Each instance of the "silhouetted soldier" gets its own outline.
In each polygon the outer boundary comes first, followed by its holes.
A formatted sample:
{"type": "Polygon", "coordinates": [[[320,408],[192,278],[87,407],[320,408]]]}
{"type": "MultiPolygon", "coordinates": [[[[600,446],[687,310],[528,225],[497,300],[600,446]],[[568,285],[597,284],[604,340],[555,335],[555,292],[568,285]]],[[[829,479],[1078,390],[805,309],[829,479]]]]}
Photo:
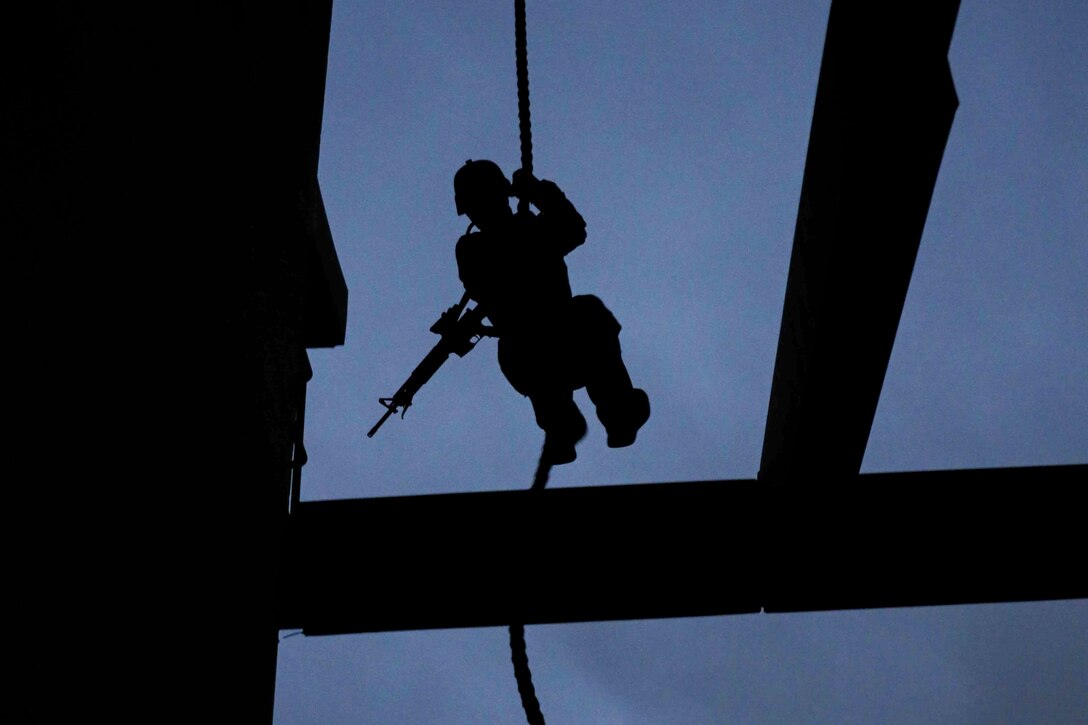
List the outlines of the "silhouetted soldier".
{"type": "Polygon", "coordinates": [[[608,434],[608,447],[629,447],[651,413],[647,394],[633,386],[622,360],[619,341],[620,323],[595,295],[572,296],[564,256],[586,241],[585,221],[555,184],[517,170],[511,185],[495,162],[469,160],[454,176],[457,215],[467,215],[472,223],[457,243],[456,252],[460,278],[472,299],[484,310],[498,334],[498,365],[513,387],[532,401],[537,423],[546,433],[542,459],[551,464],[568,463],[576,459],[575,445],[586,433],[586,422],[573,400],[573,390],[585,387],[608,434]],[[508,203],[511,195],[530,201],[540,212],[512,212],[508,203]]]}

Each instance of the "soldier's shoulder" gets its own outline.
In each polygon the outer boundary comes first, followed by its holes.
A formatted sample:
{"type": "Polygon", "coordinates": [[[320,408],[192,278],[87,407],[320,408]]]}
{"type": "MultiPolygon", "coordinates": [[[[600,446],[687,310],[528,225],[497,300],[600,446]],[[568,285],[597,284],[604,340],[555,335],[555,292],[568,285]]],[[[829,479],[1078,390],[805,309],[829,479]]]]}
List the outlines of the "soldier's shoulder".
{"type": "Polygon", "coordinates": [[[467,256],[472,256],[477,255],[482,251],[483,237],[479,231],[463,234],[458,240],[456,244],[455,250],[457,258],[461,259],[467,256]]]}
{"type": "Polygon", "coordinates": [[[474,231],[462,235],[458,240],[456,245],[458,249],[465,247],[470,247],[478,245],[481,242],[482,236],[479,231],[474,231]]]}

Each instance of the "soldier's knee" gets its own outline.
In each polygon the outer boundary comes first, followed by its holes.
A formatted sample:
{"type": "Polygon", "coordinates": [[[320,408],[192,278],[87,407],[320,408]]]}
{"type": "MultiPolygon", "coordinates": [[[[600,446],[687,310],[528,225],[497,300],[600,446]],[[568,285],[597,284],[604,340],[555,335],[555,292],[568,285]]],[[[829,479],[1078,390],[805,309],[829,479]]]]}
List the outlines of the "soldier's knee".
{"type": "Polygon", "coordinates": [[[517,345],[512,345],[506,340],[500,338],[498,345],[498,360],[500,369],[513,388],[522,395],[529,395],[532,390],[533,372],[530,364],[531,360],[517,345]]]}
{"type": "Polygon", "coordinates": [[[581,330],[592,336],[606,335],[611,336],[617,336],[622,328],[619,322],[599,298],[593,295],[579,295],[571,299],[575,317],[581,330]]]}

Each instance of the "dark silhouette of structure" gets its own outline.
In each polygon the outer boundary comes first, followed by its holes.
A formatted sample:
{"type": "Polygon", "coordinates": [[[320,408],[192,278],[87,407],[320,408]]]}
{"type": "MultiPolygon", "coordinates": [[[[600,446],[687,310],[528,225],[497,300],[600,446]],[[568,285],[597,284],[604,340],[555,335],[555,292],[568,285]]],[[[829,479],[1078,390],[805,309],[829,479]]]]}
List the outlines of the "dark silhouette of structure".
{"type": "Polygon", "coordinates": [[[857,475],[956,102],[946,57],[959,2],[896,4],[835,0],[831,10],[799,209],[759,477],[752,480],[298,503],[308,348],[342,344],[347,298],[316,180],[330,12],[328,2],[161,10],[152,5],[122,12],[64,4],[19,26],[25,34],[7,83],[11,268],[21,275],[14,401],[13,463],[25,465],[10,511],[34,549],[15,557],[16,612],[35,704],[67,701],[83,712],[104,700],[112,719],[271,722],[278,628],[301,628],[309,634],[434,627],[1088,597],[1080,553],[1080,493],[1088,466],[857,475]],[[413,549],[388,549],[388,535],[409,521],[420,540],[413,549]],[[111,662],[86,645],[89,627],[110,637],[111,662]],[[440,609],[420,606],[450,587],[454,570],[459,597],[440,609]],[[525,541],[515,569],[491,541],[525,541]]]}
{"type": "Polygon", "coordinates": [[[546,435],[541,461],[549,465],[566,464],[576,459],[575,445],[586,433],[586,422],[573,400],[573,391],[585,387],[608,434],[608,447],[630,446],[650,413],[648,396],[633,386],[622,358],[619,340],[620,323],[596,296],[572,294],[564,258],[586,240],[586,222],[554,182],[539,180],[523,170],[515,171],[512,185],[495,163],[488,161],[468,161],[454,177],[457,214],[467,216],[479,232],[468,232],[458,240],[456,252],[459,274],[467,293],[492,322],[497,336],[499,365],[510,384],[532,402],[537,423],[546,435]],[[533,214],[526,205],[514,215],[508,201],[512,195],[539,208],[539,214],[533,214]]]}
{"type": "Polygon", "coordinates": [[[1077,503],[1088,465],[860,475],[796,481],[787,487],[752,479],[449,494],[303,503],[293,518],[281,626],[315,635],[361,632],[653,618],[1041,600],[1088,597],[1088,588],[1079,566],[1082,512],[1077,503]],[[375,550],[409,530],[419,533],[427,545],[391,551],[359,570],[358,552],[375,550]],[[514,547],[492,547],[492,541],[517,541],[514,547]]]}
{"type": "Polygon", "coordinates": [[[32,539],[17,558],[26,575],[8,583],[29,653],[22,676],[41,690],[28,693],[39,719],[82,720],[94,709],[117,721],[271,722],[275,687],[281,547],[304,453],[302,439],[308,348],[342,345],[348,298],[316,179],[332,4],[328,2],[257,5],[229,2],[210,7],[104,6],[65,2],[50,6],[24,5],[6,22],[5,120],[5,239],[11,276],[19,281],[19,323],[8,328],[16,347],[10,461],[26,478],[7,511],[32,539]],[[57,714],[56,708],[78,708],[71,718],[57,714]]]}
{"type": "Polygon", "coordinates": [[[486,625],[1015,601],[1088,597],[1088,582],[1077,575],[1078,484],[1088,473],[1088,465],[858,475],[957,100],[946,59],[959,2],[904,6],[837,0],[832,4],[815,105],[759,476],[754,480],[631,485],[303,503],[292,516],[282,595],[282,626],[315,634],[486,625]],[[371,550],[408,523],[436,543],[373,561],[362,580],[343,574],[357,571],[351,551],[371,550]],[[420,605],[452,587],[468,595],[440,611],[420,605]],[[496,540],[527,542],[482,561],[472,553],[496,540]],[[359,611],[360,588],[387,593],[359,611]],[[644,532],[657,527],[663,534],[650,541],[644,532]],[[545,533],[561,528],[562,542],[545,533]]]}

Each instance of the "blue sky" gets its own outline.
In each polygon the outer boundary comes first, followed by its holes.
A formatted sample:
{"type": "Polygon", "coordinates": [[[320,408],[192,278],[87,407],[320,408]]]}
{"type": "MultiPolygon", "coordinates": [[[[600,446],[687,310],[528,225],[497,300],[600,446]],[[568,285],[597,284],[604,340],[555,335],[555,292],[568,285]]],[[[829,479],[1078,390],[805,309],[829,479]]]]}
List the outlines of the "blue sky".
{"type": "MultiPolygon", "coordinates": [[[[528,23],[535,170],[560,184],[588,221],[589,239],[567,259],[575,292],[600,295],[624,326],[621,339],[631,376],[651,395],[653,415],[634,448],[611,451],[594,423],[574,464],[554,470],[550,487],[751,477],[757,473],[797,205],[829,2],[529,2],[528,23]]],[[[420,394],[405,420],[391,419],[372,441],[364,435],[382,412],[375,399],[392,394],[436,340],[426,328],[461,295],[452,248],[467,223],[454,212],[451,176],[466,158],[492,158],[510,173],[519,159],[511,2],[335,3],[319,178],[350,294],[347,341],[340,349],[312,351],[303,498],[318,499],[528,488],[542,441],[528,402],[508,387],[496,364],[493,340],[445,366],[420,394]]],[[[1088,241],[1088,50],[1088,4],[1010,2],[962,3],[949,58],[960,99],[864,462],[864,472],[1088,463],[1088,241]]],[[[554,723],[1083,722],[1088,709],[1088,601],[562,625],[528,628],[529,655],[545,714],[554,723]]],[[[288,639],[280,645],[276,709],[277,723],[520,722],[521,715],[502,628],[288,639]]]]}

